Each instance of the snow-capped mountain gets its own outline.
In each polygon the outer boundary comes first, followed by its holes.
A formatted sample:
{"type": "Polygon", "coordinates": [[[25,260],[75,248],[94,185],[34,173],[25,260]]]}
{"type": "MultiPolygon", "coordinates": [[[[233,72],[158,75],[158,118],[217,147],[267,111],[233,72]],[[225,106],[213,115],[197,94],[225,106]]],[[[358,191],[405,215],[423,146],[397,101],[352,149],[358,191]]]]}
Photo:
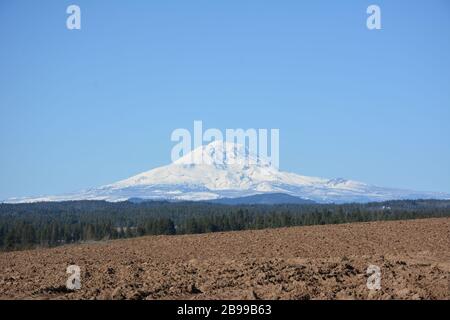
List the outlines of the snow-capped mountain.
{"type": "Polygon", "coordinates": [[[86,190],[76,193],[57,196],[50,196],[31,198],[14,198],[7,201],[11,203],[20,202],[81,200],[95,200],[122,201],[132,198],[163,200],[190,200],[194,201],[244,197],[258,194],[277,193],[282,193],[318,202],[358,202],[381,201],[399,199],[450,199],[450,195],[443,193],[423,192],[379,187],[345,179],[328,179],[304,176],[293,173],[279,171],[271,165],[270,161],[248,153],[248,150],[241,145],[219,141],[216,141],[198,148],[169,165],[153,169],[112,184],[86,190]]]}

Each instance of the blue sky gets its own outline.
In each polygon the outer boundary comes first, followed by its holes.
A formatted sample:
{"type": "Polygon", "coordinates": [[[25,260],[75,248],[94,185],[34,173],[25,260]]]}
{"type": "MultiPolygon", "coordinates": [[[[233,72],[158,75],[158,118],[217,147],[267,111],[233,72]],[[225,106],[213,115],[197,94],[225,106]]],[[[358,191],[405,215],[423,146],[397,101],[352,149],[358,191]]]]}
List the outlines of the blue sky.
{"type": "Polygon", "coordinates": [[[192,129],[194,120],[202,120],[205,128],[280,128],[280,168],[305,175],[348,178],[382,186],[450,192],[450,4],[447,0],[407,1],[280,1],[241,0],[213,1],[207,0],[177,1],[102,1],[98,0],[46,1],[1,0],[0,6],[0,198],[63,193],[113,182],[170,162],[171,132],[178,127],[192,129]],[[371,4],[379,4],[382,15],[382,30],[370,31],[366,28],[366,8],[371,4]],[[82,29],[70,31],[66,27],[66,7],[71,4],[80,5],[82,13],[82,29]]]}

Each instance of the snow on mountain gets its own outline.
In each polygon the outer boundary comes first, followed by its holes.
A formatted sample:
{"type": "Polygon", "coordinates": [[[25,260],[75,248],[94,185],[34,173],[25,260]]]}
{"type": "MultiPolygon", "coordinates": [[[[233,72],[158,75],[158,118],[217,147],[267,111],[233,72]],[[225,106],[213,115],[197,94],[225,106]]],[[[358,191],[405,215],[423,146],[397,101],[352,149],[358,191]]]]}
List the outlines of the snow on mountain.
{"type": "Polygon", "coordinates": [[[379,187],[341,178],[335,179],[328,179],[304,176],[293,173],[279,171],[271,165],[270,161],[249,153],[243,145],[217,141],[198,148],[169,165],[153,169],[112,184],[71,194],[31,198],[16,198],[5,201],[10,203],[25,202],[79,200],[93,200],[122,201],[132,198],[163,200],[190,200],[194,201],[244,197],[258,194],[277,193],[282,193],[318,202],[359,202],[380,201],[400,199],[450,199],[450,195],[443,193],[423,192],[379,187]]]}

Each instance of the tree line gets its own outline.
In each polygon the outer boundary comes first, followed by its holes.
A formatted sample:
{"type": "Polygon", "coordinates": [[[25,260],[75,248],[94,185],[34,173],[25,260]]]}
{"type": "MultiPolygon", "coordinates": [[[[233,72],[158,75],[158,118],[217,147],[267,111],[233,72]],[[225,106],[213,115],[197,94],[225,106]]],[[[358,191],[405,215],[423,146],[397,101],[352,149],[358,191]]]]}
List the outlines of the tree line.
{"type": "Polygon", "coordinates": [[[130,202],[110,203],[102,201],[78,201],[49,203],[15,204],[0,204],[0,249],[5,251],[27,249],[38,247],[51,247],[65,244],[126,238],[148,235],[171,235],[229,231],[326,224],[388,220],[398,220],[450,216],[450,201],[442,200],[405,200],[379,203],[356,204],[309,204],[263,205],[229,205],[189,202],[150,202],[134,203],[130,202]]]}

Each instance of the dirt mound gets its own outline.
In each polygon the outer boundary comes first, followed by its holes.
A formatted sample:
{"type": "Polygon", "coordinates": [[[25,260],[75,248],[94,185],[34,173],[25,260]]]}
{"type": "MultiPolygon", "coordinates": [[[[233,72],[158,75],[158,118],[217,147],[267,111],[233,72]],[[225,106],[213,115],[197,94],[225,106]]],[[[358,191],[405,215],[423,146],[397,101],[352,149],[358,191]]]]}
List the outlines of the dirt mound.
{"type": "Polygon", "coordinates": [[[450,218],[389,222],[379,222],[288,228],[264,230],[177,236],[156,236],[96,243],[0,254],[0,298],[53,299],[327,299],[449,299],[450,245],[450,218]],[[78,265],[81,269],[81,290],[73,291],[67,289],[65,285],[69,275],[65,271],[68,265],[78,265]],[[381,273],[381,289],[369,290],[366,284],[369,276],[366,272],[369,265],[379,266],[381,273]]]}

